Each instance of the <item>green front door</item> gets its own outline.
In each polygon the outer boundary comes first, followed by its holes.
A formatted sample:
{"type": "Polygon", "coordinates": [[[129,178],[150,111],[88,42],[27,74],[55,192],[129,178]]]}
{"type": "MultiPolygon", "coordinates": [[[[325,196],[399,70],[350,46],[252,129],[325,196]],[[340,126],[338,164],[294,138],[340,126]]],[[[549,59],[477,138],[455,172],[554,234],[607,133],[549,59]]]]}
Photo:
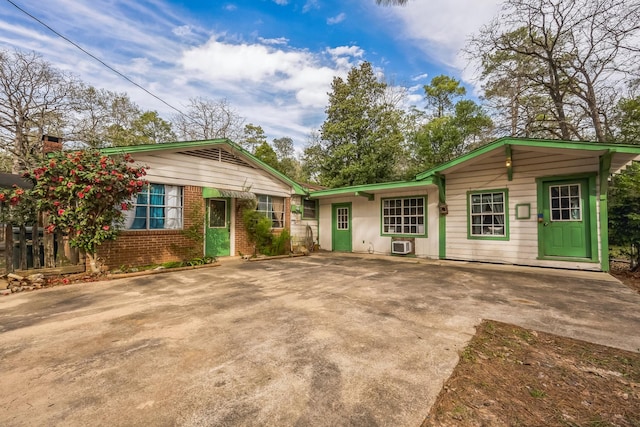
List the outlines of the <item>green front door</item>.
{"type": "Polygon", "coordinates": [[[351,203],[332,204],[332,250],[342,252],[351,252],[352,248],[351,221],[351,203]]]}
{"type": "Polygon", "coordinates": [[[543,252],[543,256],[554,257],[591,258],[590,209],[588,201],[589,189],[589,179],[576,179],[575,180],[545,181],[542,186],[543,195],[543,220],[540,224],[541,240],[543,252]]]}
{"type": "Polygon", "coordinates": [[[230,256],[230,199],[211,199],[206,199],[207,211],[205,249],[205,255],[213,257],[218,256],[230,256]]]}

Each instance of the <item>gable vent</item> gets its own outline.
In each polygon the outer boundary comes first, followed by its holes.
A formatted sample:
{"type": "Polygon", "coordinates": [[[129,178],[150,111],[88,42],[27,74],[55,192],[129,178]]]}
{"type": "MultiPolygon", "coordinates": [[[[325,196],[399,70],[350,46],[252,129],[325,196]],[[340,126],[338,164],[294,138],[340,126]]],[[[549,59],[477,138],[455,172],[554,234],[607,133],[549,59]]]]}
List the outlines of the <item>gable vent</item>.
{"type": "Polygon", "coordinates": [[[180,154],[226,163],[238,166],[241,166],[251,168],[255,167],[246,162],[242,159],[227,151],[220,148],[204,148],[206,149],[201,149],[186,151],[180,151],[179,154],[180,154]]]}

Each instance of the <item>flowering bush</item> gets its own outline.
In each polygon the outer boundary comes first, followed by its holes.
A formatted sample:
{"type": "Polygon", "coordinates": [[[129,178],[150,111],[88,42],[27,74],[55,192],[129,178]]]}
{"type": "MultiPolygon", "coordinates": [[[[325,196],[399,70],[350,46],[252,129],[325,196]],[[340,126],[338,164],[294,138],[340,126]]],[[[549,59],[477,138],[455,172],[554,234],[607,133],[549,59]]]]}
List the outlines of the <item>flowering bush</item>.
{"type": "Polygon", "coordinates": [[[134,165],[134,161],[128,154],[121,158],[115,158],[103,155],[94,149],[72,152],[58,152],[51,155],[38,167],[24,175],[35,183],[33,190],[17,194],[21,189],[15,189],[12,193],[1,196],[12,205],[34,203],[38,210],[49,213],[49,224],[44,230],[49,233],[59,230],[68,235],[70,244],[85,251],[88,257],[94,272],[99,272],[95,257],[97,247],[104,241],[114,239],[123,223],[122,210],[130,209],[130,200],[147,184],[143,178],[146,174],[145,168],[134,165]]]}
{"type": "Polygon", "coordinates": [[[16,226],[33,224],[36,220],[36,205],[35,200],[31,195],[31,190],[19,188],[14,185],[12,189],[5,189],[0,191],[0,222],[14,225],[16,226]]]}

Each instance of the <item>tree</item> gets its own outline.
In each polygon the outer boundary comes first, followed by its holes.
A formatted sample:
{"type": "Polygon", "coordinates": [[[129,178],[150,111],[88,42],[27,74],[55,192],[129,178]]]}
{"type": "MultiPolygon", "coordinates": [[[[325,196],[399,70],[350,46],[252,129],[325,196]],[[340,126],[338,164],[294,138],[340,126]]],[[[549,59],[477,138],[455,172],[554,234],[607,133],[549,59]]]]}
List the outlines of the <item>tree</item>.
{"type": "Polygon", "coordinates": [[[73,108],[75,113],[69,125],[68,139],[89,148],[100,148],[114,146],[127,146],[167,142],[177,139],[171,128],[171,123],[164,120],[154,111],[143,111],[124,93],[118,93],[84,85],[79,85],[74,92],[73,108]]]}
{"type": "Polygon", "coordinates": [[[618,130],[616,140],[619,142],[640,144],[640,97],[635,97],[633,98],[624,98],[619,101],[617,108],[617,113],[616,121],[618,126],[618,130]]]}
{"type": "Polygon", "coordinates": [[[268,143],[267,141],[263,141],[262,144],[257,147],[254,154],[257,158],[261,160],[268,165],[275,169],[278,169],[279,165],[278,159],[276,153],[273,149],[268,143]]]}
{"type": "Polygon", "coordinates": [[[635,270],[640,267],[640,163],[634,162],[621,173],[613,177],[609,192],[609,237],[612,244],[619,245],[625,248],[631,259],[631,269],[635,270]]]}
{"type": "Polygon", "coordinates": [[[332,83],[332,90],[329,94],[329,104],[326,109],[327,117],[321,128],[320,150],[322,154],[319,177],[322,184],[331,187],[372,183],[389,181],[399,176],[395,168],[403,137],[400,129],[401,111],[384,102],[386,84],[376,78],[370,63],[364,62],[358,67],[351,68],[346,81],[339,77],[335,77],[332,83]]]}
{"type": "Polygon", "coordinates": [[[226,99],[216,101],[205,98],[199,97],[190,99],[190,103],[185,114],[178,115],[174,116],[172,121],[176,132],[179,138],[183,140],[203,140],[221,138],[227,138],[233,141],[241,141],[243,134],[243,126],[244,120],[230,105],[226,99]]]}
{"type": "Polygon", "coordinates": [[[461,97],[466,94],[466,89],[460,85],[460,81],[445,75],[440,75],[433,78],[429,85],[424,86],[425,95],[427,102],[427,106],[435,109],[434,117],[443,117],[444,115],[452,110],[455,104],[454,100],[461,97]]]}
{"type": "Polygon", "coordinates": [[[171,123],[161,118],[156,111],[146,111],[141,114],[133,120],[132,120],[130,129],[135,136],[134,145],[149,144],[156,144],[174,141],[177,139],[175,133],[173,132],[171,123]]]}
{"type": "Polygon", "coordinates": [[[261,126],[250,123],[245,125],[242,139],[240,140],[240,144],[246,149],[252,153],[255,153],[257,148],[268,142],[267,141],[267,138],[261,126]]]}
{"type": "Polygon", "coordinates": [[[284,159],[291,158],[295,158],[295,151],[293,141],[290,137],[283,137],[281,138],[277,138],[273,139],[273,147],[280,161],[284,159]]]}
{"type": "Polygon", "coordinates": [[[288,177],[296,181],[303,181],[302,168],[301,162],[296,157],[293,141],[290,137],[286,137],[273,139],[273,147],[278,159],[278,170],[288,177]]]}
{"type": "MultiPolygon", "coordinates": [[[[485,85],[496,88],[498,81],[507,79],[528,92],[528,97],[542,96],[548,101],[541,105],[549,106],[548,111],[541,111],[541,120],[554,125],[560,138],[605,141],[611,139],[611,132],[606,125],[619,96],[618,85],[626,76],[635,72],[640,52],[635,45],[640,29],[640,2],[629,0],[507,0],[501,14],[476,35],[467,51],[482,64],[485,85]]],[[[492,92],[492,96],[509,96],[503,92],[492,92]]],[[[517,94],[511,94],[511,101],[518,101],[517,94]]],[[[548,130],[553,131],[554,126],[547,126],[548,130]]]]}
{"type": "Polygon", "coordinates": [[[1,50],[0,58],[0,147],[13,157],[13,172],[17,173],[27,170],[37,162],[42,153],[41,138],[45,133],[60,134],[64,115],[70,106],[68,101],[74,84],[74,78],[56,69],[36,54],[17,51],[10,52],[1,50]]]}
{"type": "MultiPolygon", "coordinates": [[[[450,160],[464,153],[470,149],[490,139],[493,124],[491,119],[478,104],[471,100],[462,99],[454,103],[455,99],[463,96],[466,92],[458,80],[445,76],[438,76],[433,78],[430,84],[424,87],[428,105],[433,107],[432,119],[425,123],[413,134],[414,144],[413,151],[417,154],[416,159],[417,170],[423,170],[450,160]]],[[[416,166],[412,166],[414,171],[416,166]]]]}
{"type": "Polygon", "coordinates": [[[39,166],[25,176],[33,180],[35,184],[29,195],[37,204],[38,209],[43,212],[49,212],[49,223],[45,231],[49,233],[59,230],[69,235],[71,245],[85,251],[93,273],[100,273],[100,267],[95,255],[97,248],[103,241],[115,239],[119,230],[122,226],[122,211],[130,208],[130,202],[146,183],[142,178],[146,173],[144,167],[133,166],[133,160],[128,155],[123,158],[108,157],[92,150],[54,153],[39,166]]]}
{"type": "Polygon", "coordinates": [[[320,134],[316,131],[312,131],[308,136],[308,139],[303,150],[301,166],[301,180],[306,182],[318,184],[320,183],[320,174],[324,157],[320,134]]]}

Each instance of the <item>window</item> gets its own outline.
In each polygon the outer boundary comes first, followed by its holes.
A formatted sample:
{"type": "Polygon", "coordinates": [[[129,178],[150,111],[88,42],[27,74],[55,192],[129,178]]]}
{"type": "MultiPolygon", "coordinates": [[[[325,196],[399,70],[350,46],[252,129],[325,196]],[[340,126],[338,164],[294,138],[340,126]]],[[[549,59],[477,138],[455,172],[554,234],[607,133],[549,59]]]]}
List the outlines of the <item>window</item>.
{"type": "Polygon", "coordinates": [[[425,215],[426,197],[411,197],[409,198],[403,198],[383,199],[382,204],[382,215],[383,219],[382,230],[382,234],[407,235],[426,235],[425,220],[425,215]]]}
{"type": "Polygon", "coordinates": [[[315,200],[303,200],[303,213],[302,218],[305,219],[317,219],[317,201],[315,200]]]}
{"type": "Polygon", "coordinates": [[[336,229],[342,231],[349,230],[349,207],[338,207],[336,211],[336,216],[337,220],[336,223],[336,229]]]}
{"type": "Polygon", "coordinates": [[[551,212],[551,221],[582,221],[581,192],[581,188],[580,184],[569,184],[567,185],[551,185],[549,188],[551,212]]]}
{"type": "Polygon", "coordinates": [[[498,191],[474,192],[468,194],[468,198],[470,231],[470,237],[487,237],[508,238],[507,217],[505,210],[505,206],[507,206],[507,192],[502,190],[498,191]]]}
{"type": "Polygon", "coordinates": [[[151,184],[144,187],[142,191],[138,194],[133,204],[132,210],[125,212],[126,229],[142,230],[155,229],[181,229],[183,226],[183,191],[182,187],[158,184],[151,184]]]}
{"type": "Polygon", "coordinates": [[[271,219],[273,228],[283,228],[285,219],[284,209],[285,203],[285,199],[281,197],[266,195],[257,195],[258,204],[256,210],[261,213],[266,217],[271,219]]]}
{"type": "Polygon", "coordinates": [[[223,199],[209,199],[209,228],[223,228],[227,227],[227,201],[223,199]]]}

